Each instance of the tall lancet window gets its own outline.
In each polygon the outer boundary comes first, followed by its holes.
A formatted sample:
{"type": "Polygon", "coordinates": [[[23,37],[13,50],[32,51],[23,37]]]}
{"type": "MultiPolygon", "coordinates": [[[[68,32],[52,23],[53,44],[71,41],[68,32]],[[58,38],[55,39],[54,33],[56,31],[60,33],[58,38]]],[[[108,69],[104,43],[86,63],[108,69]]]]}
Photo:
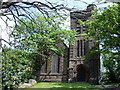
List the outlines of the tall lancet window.
{"type": "Polygon", "coordinates": [[[47,61],[42,65],[41,69],[41,73],[47,73],[47,63],[48,65],[47,61]]]}
{"type": "Polygon", "coordinates": [[[80,40],[80,44],[81,48],[80,51],[82,57],[83,55],[83,42],[84,41],[80,40]]]}
{"type": "Polygon", "coordinates": [[[57,56],[53,56],[52,61],[52,66],[51,70],[52,68],[51,73],[59,73],[59,64],[60,58],[57,56]]]}
{"type": "Polygon", "coordinates": [[[79,48],[80,50],[80,43],[78,39],[77,44],[77,57],[81,56],[80,55],[79,48]]]}

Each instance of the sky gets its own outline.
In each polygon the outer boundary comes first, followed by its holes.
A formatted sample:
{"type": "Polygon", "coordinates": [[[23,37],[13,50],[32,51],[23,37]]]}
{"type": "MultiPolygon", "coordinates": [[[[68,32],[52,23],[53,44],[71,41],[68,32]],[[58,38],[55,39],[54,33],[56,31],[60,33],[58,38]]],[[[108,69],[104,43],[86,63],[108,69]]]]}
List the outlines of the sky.
{"type": "MultiPolygon", "coordinates": [[[[82,2],[79,1],[81,0],[47,0],[50,2],[59,4],[63,4],[70,8],[74,7],[76,11],[77,10],[82,10],[86,9],[86,8],[88,4],[93,4],[91,3],[96,4],[98,3],[94,2],[97,0],[84,0],[84,2],[88,3],[86,4],[82,2]]],[[[10,31],[8,27],[6,27],[6,25],[2,19],[0,17],[0,36],[2,33],[2,38],[6,40],[8,40],[9,37],[8,36],[9,31],[10,31]]],[[[8,23],[9,26],[13,26],[14,24],[14,22],[9,20],[8,23]]],[[[38,1],[45,2],[45,0],[23,0],[24,1],[32,1],[30,2],[34,1],[38,1]]],[[[103,4],[101,5],[97,5],[98,8],[103,7],[109,5],[107,4],[103,4]]],[[[65,24],[69,26],[70,24],[69,20],[70,22],[69,16],[68,18],[65,23],[67,23],[65,24]]],[[[5,20],[7,18],[5,16],[1,17],[5,20]]],[[[7,44],[4,42],[2,42],[2,44],[7,44]]],[[[9,0],[3,0],[5,2],[9,0]]],[[[7,16],[10,17],[12,20],[12,17],[11,16],[7,16]]],[[[13,1],[17,1],[15,0],[10,0],[13,1]]],[[[20,1],[22,1],[20,0],[18,0],[20,1]]]]}

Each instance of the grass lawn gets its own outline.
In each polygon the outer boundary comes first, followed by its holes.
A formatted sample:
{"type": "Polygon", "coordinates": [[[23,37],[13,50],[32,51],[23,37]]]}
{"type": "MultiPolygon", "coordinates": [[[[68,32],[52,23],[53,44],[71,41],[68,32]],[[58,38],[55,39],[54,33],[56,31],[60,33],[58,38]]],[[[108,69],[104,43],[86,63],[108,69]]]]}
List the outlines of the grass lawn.
{"type": "Polygon", "coordinates": [[[24,89],[25,90],[32,90],[34,88],[43,88],[41,89],[49,88],[50,90],[54,90],[52,89],[57,90],[63,90],[70,89],[71,87],[71,89],[75,88],[75,90],[78,89],[80,90],[80,88],[84,90],[92,89],[93,90],[103,90],[101,88],[95,87],[89,84],[85,84],[73,83],[65,83],[51,82],[41,82],[39,83],[38,83],[35,85],[31,87],[24,89]]]}

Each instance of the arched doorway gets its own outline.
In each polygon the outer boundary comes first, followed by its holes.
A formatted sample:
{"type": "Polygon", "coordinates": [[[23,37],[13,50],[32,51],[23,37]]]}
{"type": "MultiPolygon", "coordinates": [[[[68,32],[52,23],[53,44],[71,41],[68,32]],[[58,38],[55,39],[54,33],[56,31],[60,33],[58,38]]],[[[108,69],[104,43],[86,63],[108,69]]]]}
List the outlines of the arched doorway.
{"type": "Polygon", "coordinates": [[[80,82],[87,82],[88,81],[89,71],[87,65],[83,64],[79,64],[79,66],[78,64],[76,68],[77,70],[77,81],[80,82]]]}

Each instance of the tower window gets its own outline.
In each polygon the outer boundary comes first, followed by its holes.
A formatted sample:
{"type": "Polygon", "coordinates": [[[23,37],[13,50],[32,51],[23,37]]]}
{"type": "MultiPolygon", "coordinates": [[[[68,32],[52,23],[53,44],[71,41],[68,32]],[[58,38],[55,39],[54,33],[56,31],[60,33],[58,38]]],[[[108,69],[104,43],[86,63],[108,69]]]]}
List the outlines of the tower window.
{"type": "Polygon", "coordinates": [[[77,56],[78,58],[80,56],[79,51],[80,46],[79,48],[80,45],[78,44],[80,44],[78,39],[77,44],[77,56]]]}
{"type": "Polygon", "coordinates": [[[80,40],[81,50],[81,56],[83,56],[83,44],[82,40],[80,40]]]}

